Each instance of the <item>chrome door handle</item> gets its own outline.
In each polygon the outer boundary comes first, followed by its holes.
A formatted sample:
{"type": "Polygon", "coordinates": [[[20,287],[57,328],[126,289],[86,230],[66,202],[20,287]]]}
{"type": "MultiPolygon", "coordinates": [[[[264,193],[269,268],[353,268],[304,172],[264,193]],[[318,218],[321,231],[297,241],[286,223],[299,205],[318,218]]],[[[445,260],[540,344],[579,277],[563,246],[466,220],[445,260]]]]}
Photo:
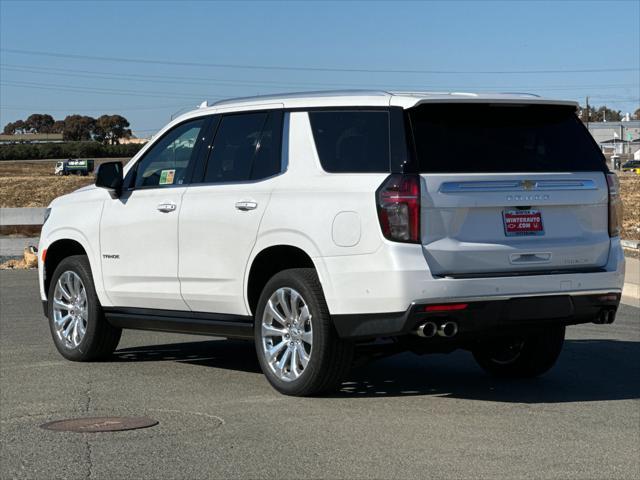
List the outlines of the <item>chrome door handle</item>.
{"type": "Polygon", "coordinates": [[[258,205],[256,202],[250,201],[240,201],[235,204],[235,208],[238,210],[243,211],[247,211],[256,209],[258,205]]]}
{"type": "Polygon", "coordinates": [[[157,210],[161,212],[167,213],[170,212],[175,211],[177,207],[175,203],[169,202],[164,202],[166,203],[161,203],[157,206],[157,210]]]}

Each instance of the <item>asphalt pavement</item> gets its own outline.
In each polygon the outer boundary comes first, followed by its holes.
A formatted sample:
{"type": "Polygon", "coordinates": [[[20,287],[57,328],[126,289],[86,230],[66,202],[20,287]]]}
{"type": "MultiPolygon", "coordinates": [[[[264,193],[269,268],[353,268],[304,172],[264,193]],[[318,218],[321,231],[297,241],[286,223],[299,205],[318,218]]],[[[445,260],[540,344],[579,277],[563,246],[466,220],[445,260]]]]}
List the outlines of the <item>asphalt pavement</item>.
{"type": "Polygon", "coordinates": [[[251,343],[161,333],[126,331],[111,361],[81,364],[65,361],[54,348],[38,296],[36,271],[0,271],[0,478],[107,478],[507,478],[601,479],[640,478],[640,310],[623,304],[614,325],[586,325],[569,328],[564,350],[556,367],[543,378],[523,381],[500,381],[483,374],[467,352],[419,357],[409,353],[379,360],[354,369],[339,393],[321,398],[289,398],[276,393],[261,374],[251,343]],[[56,419],[113,415],[145,415],[160,421],[156,427],[126,432],[83,434],[42,430],[39,425],[56,419]]]}

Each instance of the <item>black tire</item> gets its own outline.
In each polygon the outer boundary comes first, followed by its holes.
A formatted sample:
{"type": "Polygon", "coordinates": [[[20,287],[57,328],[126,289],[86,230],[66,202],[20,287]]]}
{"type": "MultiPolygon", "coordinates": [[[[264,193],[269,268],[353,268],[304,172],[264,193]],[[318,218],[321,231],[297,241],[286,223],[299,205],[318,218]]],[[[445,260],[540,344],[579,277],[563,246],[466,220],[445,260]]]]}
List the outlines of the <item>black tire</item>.
{"type": "Polygon", "coordinates": [[[541,331],[518,338],[500,339],[482,344],[472,351],[474,357],[480,366],[487,372],[495,376],[510,378],[530,378],[544,374],[554,366],[559,356],[563,346],[565,334],[565,326],[554,326],[541,331]]]}
{"type": "Polygon", "coordinates": [[[88,259],[85,255],[75,255],[63,259],[53,273],[47,297],[48,298],[47,309],[50,329],[55,346],[62,356],[69,360],[82,362],[103,360],[109,357],[117,347],[122,333],[122,329],[114,327],[105,319],[100,303],[96,294],[90,266],[88,259]],[[86,290],[88,310],[86,332],[77,347],[70,347],[57,335],[54,323],[53,301],[56,285],[60,277],[67,271],[73,272],[79,276],[86,290]]]}
{"type": "Polygon", "coordinates": [[[259,299],[256,311],[254,333],[256,349],[261,368],[271,385],[281,393],[294,396],[311,396],[332,391],[336,389],[350,369],[353,358],[354,347],[352,343],[339,338],[332,323],[319,279],[315,270],[311,268],[283,270],[272,277],[265,286],[259,299]],[[292,288],[301,294],[310,311],[313,341],[309,362],[297,379],[286,381],[279,378],[264,358],[262,340],[262,320],[267,301],[279,289],[284,287],[292,288]]]}

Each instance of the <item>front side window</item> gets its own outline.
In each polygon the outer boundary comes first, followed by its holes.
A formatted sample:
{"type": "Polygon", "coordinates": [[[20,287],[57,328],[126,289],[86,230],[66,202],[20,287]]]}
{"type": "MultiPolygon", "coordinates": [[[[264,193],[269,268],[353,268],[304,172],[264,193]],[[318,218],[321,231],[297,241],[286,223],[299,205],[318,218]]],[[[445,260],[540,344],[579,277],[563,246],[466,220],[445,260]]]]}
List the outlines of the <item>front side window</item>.
{"type": "Polygon", "coordinates": [[[269,177],[280,172],[280,153],[282,118],[282,112],[259,112],[224,115],[222,119],[214,140],[204,179],[205,183],[219,183],[255,180],[269,177]]]}
{"type": "Polygon", "coordinates": [[[309,117],[318,155],[323,169],[328,172],[339,173],[385,173],[390,171],[390,138],[389,115],[388,111],[311,111],[309,117]]]}
{"type": "Polygon", "coordinates": [[[169,132],[154,145],[150,149],[138,163],[136,167],[135,188],[154,187],[166,187],[174,185],[182,185],[188,182],[188,174],[195,159],[197,142],[206,121],[205,117],[180,124],[169,132]]]}

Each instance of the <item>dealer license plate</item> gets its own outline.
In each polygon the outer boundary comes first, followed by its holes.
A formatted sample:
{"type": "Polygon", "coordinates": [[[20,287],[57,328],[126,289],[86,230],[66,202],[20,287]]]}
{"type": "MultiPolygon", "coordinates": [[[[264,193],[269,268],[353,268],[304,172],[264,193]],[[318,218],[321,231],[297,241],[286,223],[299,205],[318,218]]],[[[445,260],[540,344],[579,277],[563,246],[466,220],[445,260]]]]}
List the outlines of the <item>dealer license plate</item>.
{"type": "Polygon", "coordinates": [[[544,231],[541,212],[537,210],[505,210],[503,213],[504,231],[506,236],[519,236],[540,235],[544,235],[544,231]]]}

